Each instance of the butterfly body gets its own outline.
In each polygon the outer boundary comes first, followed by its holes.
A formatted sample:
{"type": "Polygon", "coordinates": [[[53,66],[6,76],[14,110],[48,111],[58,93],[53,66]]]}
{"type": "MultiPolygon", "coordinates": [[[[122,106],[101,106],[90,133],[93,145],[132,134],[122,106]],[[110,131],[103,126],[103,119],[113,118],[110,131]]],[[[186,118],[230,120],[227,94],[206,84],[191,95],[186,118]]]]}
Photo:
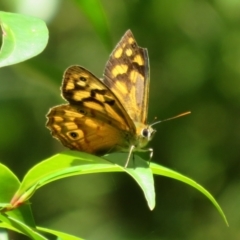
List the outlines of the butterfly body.
{"type": "Polygon", "coordinates": [[[128,30],[124,35],[113,51],[106,65],[102,81],[98,78],[81,66],[71,66],[65,72],[61,89],[63,98],[69,103],[51,108],[47,116],[48,120],[46,125],[50,130],[53,136],[62,142],[62,144],[71,149],[96,154],[102,154],[117,151],[129,152],[128,163],[130,156],[133,151],[149,151],[149,149],[143,149],[152,138],[155,132],[147,123],[147,118],[149,87],[149,66],[147,50],[138,46],[130,30],[128,30]]]}

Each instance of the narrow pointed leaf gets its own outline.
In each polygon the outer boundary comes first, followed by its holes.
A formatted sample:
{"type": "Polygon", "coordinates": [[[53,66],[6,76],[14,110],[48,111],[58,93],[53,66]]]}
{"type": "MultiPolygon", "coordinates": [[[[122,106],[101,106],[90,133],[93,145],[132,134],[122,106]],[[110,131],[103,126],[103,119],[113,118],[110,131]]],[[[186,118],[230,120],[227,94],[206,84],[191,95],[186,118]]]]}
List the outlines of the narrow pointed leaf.
{"type": "Polygon", "coordinates": [[[111,41],[109,29],[106,14],[102,5],[102,2],[99,0],[87,0],[89,1],[81,0],[75,0],[79,8],[85,15],[88,19],[103,42],[107,47],[110,51],[112,48],[112,41],[111,41]]]}
{"type": "Polygon", "coordinates": [[[40,227],[37,227],[37,229],[43,232],[49,233],[54,235],[58,237],[59,239],[64,240],[83,240],[83,238],[76,237],[72,235],[71,235],[61,232],[54,230],[49,229],[40,227]]]}
{"type": "Polygon", "coordinates": [[[40,240],[47,240],[47,238],[46,238],[40,234],[35,230],[17,219],[14,218],[5,214],[0,214],[0,219],[3,223],[2,225],[0,222],[0,227],[3,227],[12,230],[16,231],[23,234],[27,236],[31,239],[40,240]]]}
{"type": "Polygon", "coordinates": [[[154,174],[164,176],[175,179],[179,181],[183,182],[193,187],[205,195],[213,204],[217,209],[220,214],[227,225],[228,225],[228,222],[225,215],[223,211],[217,202],[214,198],[207,190],[197,183],[191,179],[183,175],[165,167],[158,165],[154,163],[151,163],[150,166],[154,174]]]}

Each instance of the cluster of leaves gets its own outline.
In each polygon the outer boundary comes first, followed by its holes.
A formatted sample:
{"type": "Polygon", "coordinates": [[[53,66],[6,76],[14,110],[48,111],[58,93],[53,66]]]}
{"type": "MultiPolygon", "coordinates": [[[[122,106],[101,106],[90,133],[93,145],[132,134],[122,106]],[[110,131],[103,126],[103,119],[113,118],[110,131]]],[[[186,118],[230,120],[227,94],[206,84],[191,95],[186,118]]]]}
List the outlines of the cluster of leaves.
{"type": "MultiPolygon", "coordinates": [[[[47,239],[44,235],[45,233],[52,234],[61,239],[81,239],[77,237],[57,231],[36,226],[29,202],[29,200],[36,190],[48,183],[60,179],[76,175],[105,172],[124,172],[130,175],[138,184],[142,189],[148,205],[151,210],[155,208],[155,195],[153,175],[161,175],[181,181],[195,188],[204,194],[214,205],[226,223],[228,222],[222,210],[216,201],[208,191],[194,181],[174,171],[154,163],[149,163],[136,156],[127,168],[123,168],[126,158],[126,154],[115,153],[101,158],[85,153],[70,151],[65,152],[55,155],[37,164],[28,171],[21,182],[9,168],[0,163],[0,227],[15,231],[25,235],[33,239],[47,239]]],[[[44,22],[35,18],[12,13],[0,12],[0,22],[2,30],[2,45],[0,55],[0,66],[3,67],[20,62],[35,56],[41,52],[46,46],[48,39],[48,31],[44,22]]]]}

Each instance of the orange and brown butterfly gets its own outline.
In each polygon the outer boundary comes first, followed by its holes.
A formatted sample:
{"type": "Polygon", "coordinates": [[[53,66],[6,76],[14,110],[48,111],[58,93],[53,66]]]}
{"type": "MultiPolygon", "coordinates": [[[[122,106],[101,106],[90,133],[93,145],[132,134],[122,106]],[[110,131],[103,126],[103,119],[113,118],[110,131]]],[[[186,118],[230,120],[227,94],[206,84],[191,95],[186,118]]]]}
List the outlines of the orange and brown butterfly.
{"type": "Polygon", "coordinates": [[[102,154],[117,151],[129,152],[125,167],[127,167],[132,153],[136,151],[150,151],[152,155],[152,149],[143,149],[153,137],[155,130],[147,122],[148,103],[149,93],[149,62],[147,49],[138,46],[132,33],[129,29],[124,35],[111,54],[104,71],[103,79],[99,79],[86,69],[80,66],[71,66],[65,71],[61,88],[62,96],[69,103],[51,108],[47,115],[47,126],[55,138],[61,141],[63,145],[71,149],[94,154],[102,154]]]}

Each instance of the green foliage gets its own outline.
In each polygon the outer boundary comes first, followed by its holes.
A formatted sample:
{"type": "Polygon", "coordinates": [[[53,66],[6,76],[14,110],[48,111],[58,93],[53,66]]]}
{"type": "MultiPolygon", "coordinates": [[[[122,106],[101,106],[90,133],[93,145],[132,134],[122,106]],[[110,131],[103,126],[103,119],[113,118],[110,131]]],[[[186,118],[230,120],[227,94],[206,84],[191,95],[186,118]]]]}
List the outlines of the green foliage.
{"type": "MultiPolygon", "coordinates": [[[[134,160],[128,168],[123,167],[125,163],[123,160],[127,158],[127,154],[123,154],[117,153],[101,158],[85,153],[81,153],[73,151],[68,151],[54,156],[39,163],[29,170],[20,184],[17,180],[16,177],[9,169],[2,165],[0,169],[2,182],[1,183],[1,191],[3,199],[0,199],[2,208],[0,218],[2,222],[0,226],[13,230],[26,235],[33,239],[46,239],[35,231],[38,229],[44,232],[50,232],[57,235],[59,234],[63,236],[65,234],[50,230],[44,229],[34,226],[34,225],[31,213],[30,205],[22,205],[28,203],[29,198],[32,197],[36,190],[49,183],[60,179],[72,176],[85,174],[107,172],[125,172],[131,176],[138,184],[142,189],[150,209],[153,210],[155,206],[155,192],[154,187],[153,174],[165,176],[176,179],[192,186],[199,190],[209,198],[218,210],[227,224],[228,224],[225,216],[221,208],[211,194],[198,184],[192,180],[174,171],[153,163],[149,167],[146,161],[137,156],[134,157],[134,160]],[[11,200],[6,204],[6,196],[12,196],[11,200]],[[112,160],[114,164],[104,159],[112,160]],[[19,185],[17,191],[16,190],[16,185],[19,185]],[[29,226],[30,222],[31,229],[29,226]]],[[[63,239],[71,239],[66,235],[63,239]]]]}

